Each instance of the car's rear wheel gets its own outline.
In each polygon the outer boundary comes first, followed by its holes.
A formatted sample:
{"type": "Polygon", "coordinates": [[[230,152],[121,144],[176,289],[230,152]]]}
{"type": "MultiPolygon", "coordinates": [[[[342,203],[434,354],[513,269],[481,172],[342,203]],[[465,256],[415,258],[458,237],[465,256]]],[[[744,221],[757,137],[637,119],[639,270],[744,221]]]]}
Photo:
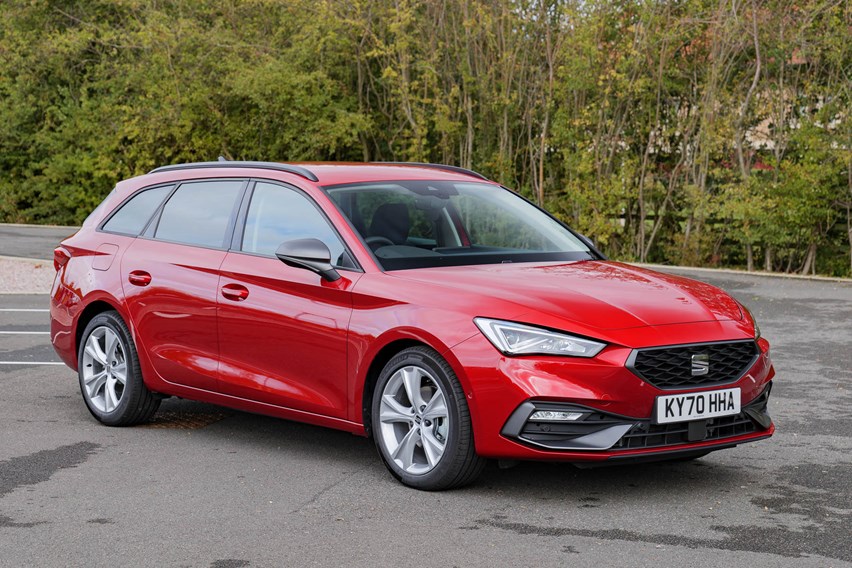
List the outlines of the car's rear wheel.
{"type": "Polygon", "coordinates": [[[480,473],[485,463],[475,452],[470,416],[464,393],[452,368],[438,353],[428,347],[412,347],[402,351],[387,363],[380,375],[375,387],[372,408],[372,430],[377,447],[387,467],[395,477],[405,484],[418,489],[438,490],[461,486],[474,480],[480,473]]]}
{"type": "Polygon", "coordinates": [[[96,315],[86,327],[83,333],[78,355],[78,373],[81,391],[87,407],[94,417],[104,424],[115,426],[128,426],[148,421],[158,409],[161,399],[149,391],[143,382],[136,349],[129,330],[117,312],[109,311],[96,315]]]}

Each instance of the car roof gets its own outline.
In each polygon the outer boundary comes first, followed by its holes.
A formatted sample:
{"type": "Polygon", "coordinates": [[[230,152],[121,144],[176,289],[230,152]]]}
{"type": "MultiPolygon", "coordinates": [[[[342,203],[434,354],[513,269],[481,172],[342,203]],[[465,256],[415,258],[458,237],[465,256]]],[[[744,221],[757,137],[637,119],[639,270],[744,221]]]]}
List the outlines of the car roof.
{"type": "Polygon", "coordinates": [[[198,170],[205,170],[205,175],[216,176],[222,175],[233,176],[237,170],[270,170],[293,174],[321,185],[331,185],[377,181],[402,180],[469,181],[474,180],[488,180],[485,176],[471,170],[449,165],[407,162],[382,162],[360,163],[331,162],[295,163],[237,161],[221,160],[214,162],[199,162],[164,166],[153,170],[148,174],[157,174],[165,172],[178,172],[198,170]]]}

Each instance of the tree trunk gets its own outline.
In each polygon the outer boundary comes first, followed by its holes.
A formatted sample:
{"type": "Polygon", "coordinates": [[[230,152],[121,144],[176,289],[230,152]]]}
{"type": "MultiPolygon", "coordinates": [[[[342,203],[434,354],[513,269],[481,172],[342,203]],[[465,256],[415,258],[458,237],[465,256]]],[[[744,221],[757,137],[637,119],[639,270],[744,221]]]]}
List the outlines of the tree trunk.
{"type": "Polygon", "coordinates": [[[760,78],[762,63],[758,34],[757,21],[756,6],[752,6],[752,30],[753,42],[755,50],[755,69],[752,81],[740,110],[737,120],[735,135],[735,147],[739,166],[742,178],[745,179],[749,176],[749,168],[747,167],[743,153],[744,131],[744,119],[754,92],[757,87],[760,78]]]}
{"type": "MultiPolygon", "coordinates": [[[[847,214],[847,227],[848,239],[850,246],[850,276],[852,276],[852,202],[848,203],[847,204],[846,210],[847,214]]],[[[852,177],[852,172],[850,172],[850,177],[852,177]]]]}
{"type": "Polygon", "coordinates": [[[772,250],[770,246],[766,246],[764,250],[764,270],[768,272],[772,272],[772,250]]]}
{"type": "Polygon", "coordinates": [[[754,262],[753,245],[750,243],[746,243],[747,265],[747,271],[751,272],[754,271],[754,262]]]}
{"type": "Polygon", "coordinates": [[[847,185],[849,192],[849,200],[846,204],[848,241],[850,245],[850,277],[852,277],[852,159],[850,159],[847,166],[847,185]]]}
{"type": "Polygon", "coordinates": [[[812,242],[808,247],[806,257],[800,274],[806,275],[810,273],[815,273],[816,253],[817,244],[812,242]]]}

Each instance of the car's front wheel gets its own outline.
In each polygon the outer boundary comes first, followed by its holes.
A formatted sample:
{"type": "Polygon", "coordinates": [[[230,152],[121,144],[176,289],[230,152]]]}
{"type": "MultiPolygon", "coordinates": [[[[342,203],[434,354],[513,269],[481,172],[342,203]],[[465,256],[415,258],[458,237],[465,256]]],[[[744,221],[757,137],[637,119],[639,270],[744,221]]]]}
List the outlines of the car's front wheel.
{"type": "Polygon", "coordinates": [[[131,334],[125,323],[117,312],[109,311],[97,315],[88,324],[83,333],[78,355],[78,373],[81,391],[87,407],[94,417],[102,423],[113,426],[128,426],[148,421],[159,408],[160,398],[148,390],[143,381],[137,353],[131,334]]]}
{"type": "Polygon", "coordinates": [[[428,347],[412,347],[402,351],[387,363],[380,375],[375,387],[372,408],[372,430],[378,450],[391,473],[404,484],[423,490],[441,490],[460,486],[472,482],[481,472],[486,460],[476,455],[470,416],[464,393],[452,368],[438,353],[428,347]]]}

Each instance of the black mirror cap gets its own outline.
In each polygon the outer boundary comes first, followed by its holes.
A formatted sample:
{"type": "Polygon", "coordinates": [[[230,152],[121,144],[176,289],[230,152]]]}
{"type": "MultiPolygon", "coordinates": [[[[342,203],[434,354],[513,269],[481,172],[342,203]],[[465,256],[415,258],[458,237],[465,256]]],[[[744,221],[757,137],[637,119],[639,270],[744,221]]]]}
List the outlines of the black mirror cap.
{"type": "Polygon", "coordinates": [[[281,244],[276,251],[276,256],[284,263],[290,266],[307,269],[315,272],[328,281],[336,281],[342,277],[331,264],[331,253],[327,246],[321,241],[315,238],[288,240],[281,244]]]}

